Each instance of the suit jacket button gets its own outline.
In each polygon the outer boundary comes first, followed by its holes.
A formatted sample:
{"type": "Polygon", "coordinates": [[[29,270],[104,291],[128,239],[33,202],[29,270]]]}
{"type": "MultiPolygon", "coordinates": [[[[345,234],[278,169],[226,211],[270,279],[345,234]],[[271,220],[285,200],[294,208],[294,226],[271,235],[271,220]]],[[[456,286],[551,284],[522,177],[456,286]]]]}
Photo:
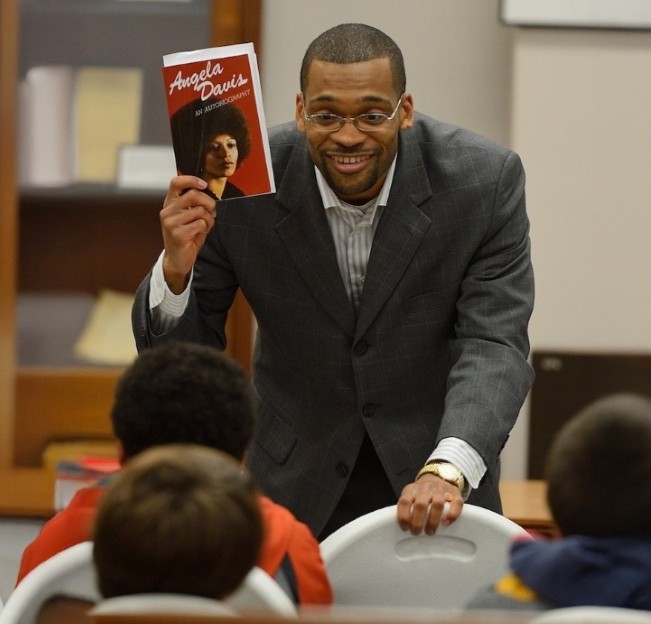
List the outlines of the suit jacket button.
{"type": "Polygon", "coordinates": [[[363,341],[359,341],[354,347],[354,353],[359,356],[364,355],[367,353],[369,346],[367,342],[363,341]]]}
{"type": "Polygon", "coordinates": [[[366,417],[370,417],[374,415],[375,413],[375,405],[369,403],[369,404],[364,405],[362,409],[362,415],[366,417]]]}
{"type": "Polygon", "coordinates": [[[343,478],[347,476],[349,471],[348,466],[344,463],[338,463],[336,466],[335,470],[338,476],[343,478]]]}

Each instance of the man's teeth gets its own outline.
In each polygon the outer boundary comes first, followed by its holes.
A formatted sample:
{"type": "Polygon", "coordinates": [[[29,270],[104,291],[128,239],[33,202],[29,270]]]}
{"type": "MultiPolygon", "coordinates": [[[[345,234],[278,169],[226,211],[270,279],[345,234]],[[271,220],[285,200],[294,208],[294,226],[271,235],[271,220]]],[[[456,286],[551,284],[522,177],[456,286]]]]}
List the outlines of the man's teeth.
{"type": "Polygon", "coordinates": [[[344,164],[353,164],[361,162],[367,158],[362,156],[350,157],[346,157],[338,156],[334,158],[338,162],[344,164]]]}

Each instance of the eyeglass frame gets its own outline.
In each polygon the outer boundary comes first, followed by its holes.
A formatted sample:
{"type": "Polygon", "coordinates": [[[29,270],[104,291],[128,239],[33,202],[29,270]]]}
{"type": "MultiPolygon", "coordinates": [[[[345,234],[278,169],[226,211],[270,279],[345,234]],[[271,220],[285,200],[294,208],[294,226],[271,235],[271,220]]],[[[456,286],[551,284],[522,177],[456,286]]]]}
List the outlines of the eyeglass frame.
{"type": "Polygon", "coordinates": [[[395,118],[401,105],[406,92],[402,92],[394,109],[390,115],[386,115],[386,113],[362,113],[352,117],[341,116],[334,113],[324,113],[332,116],[338,120],[339,126],[335,129],[327,129],[319,126],[312,118],[323,113],[315,113],[311,115],[307,115],[305,111],[305,101],[304,94],[302,93],[304,121],[308,124],[312,123],[312,126],[316,131],[326,133],[334,133],[340,131],[348,121],[352,122],[354,126],[358,131],[366,133],[381,131],[386,128],[386,124],[395,118]],[[368,129],[363,129],[358,126],[358,119],[366,115],[381,115],[385,117],[384,121],[376,128],[368,129]]]}

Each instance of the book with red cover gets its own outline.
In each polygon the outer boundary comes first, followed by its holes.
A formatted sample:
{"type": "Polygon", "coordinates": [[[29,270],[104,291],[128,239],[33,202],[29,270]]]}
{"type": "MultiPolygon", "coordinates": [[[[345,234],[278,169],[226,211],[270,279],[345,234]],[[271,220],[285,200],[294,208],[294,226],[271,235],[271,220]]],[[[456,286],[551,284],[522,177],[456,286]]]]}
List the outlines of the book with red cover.
{"type": "Polygon", "coordinates": [[[275,190],[256,56],[252,42],[169,54],[163,57],[163,73],[177,172],[199,176],[209,181],[209,193],[218,199],[265,194],[275,190]]]}

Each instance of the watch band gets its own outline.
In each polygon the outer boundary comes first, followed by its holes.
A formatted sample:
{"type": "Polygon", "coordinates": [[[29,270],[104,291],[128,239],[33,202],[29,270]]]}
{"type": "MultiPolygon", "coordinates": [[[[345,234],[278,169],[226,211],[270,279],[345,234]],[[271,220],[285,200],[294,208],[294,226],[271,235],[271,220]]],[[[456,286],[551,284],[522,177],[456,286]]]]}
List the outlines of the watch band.
{"type": "Polygon", "coordinates": [[[415,478],[415,481],[425,474],[432,474],[451,484],[456,486],[463,494],[465,487],[465,478],[459,469],[455,466],[446,462],[433,462],[427,464],[420,469],[415,478]],[[444,474],[446,470],[453,470],[456,474],[455,476],[444,474]]]}

